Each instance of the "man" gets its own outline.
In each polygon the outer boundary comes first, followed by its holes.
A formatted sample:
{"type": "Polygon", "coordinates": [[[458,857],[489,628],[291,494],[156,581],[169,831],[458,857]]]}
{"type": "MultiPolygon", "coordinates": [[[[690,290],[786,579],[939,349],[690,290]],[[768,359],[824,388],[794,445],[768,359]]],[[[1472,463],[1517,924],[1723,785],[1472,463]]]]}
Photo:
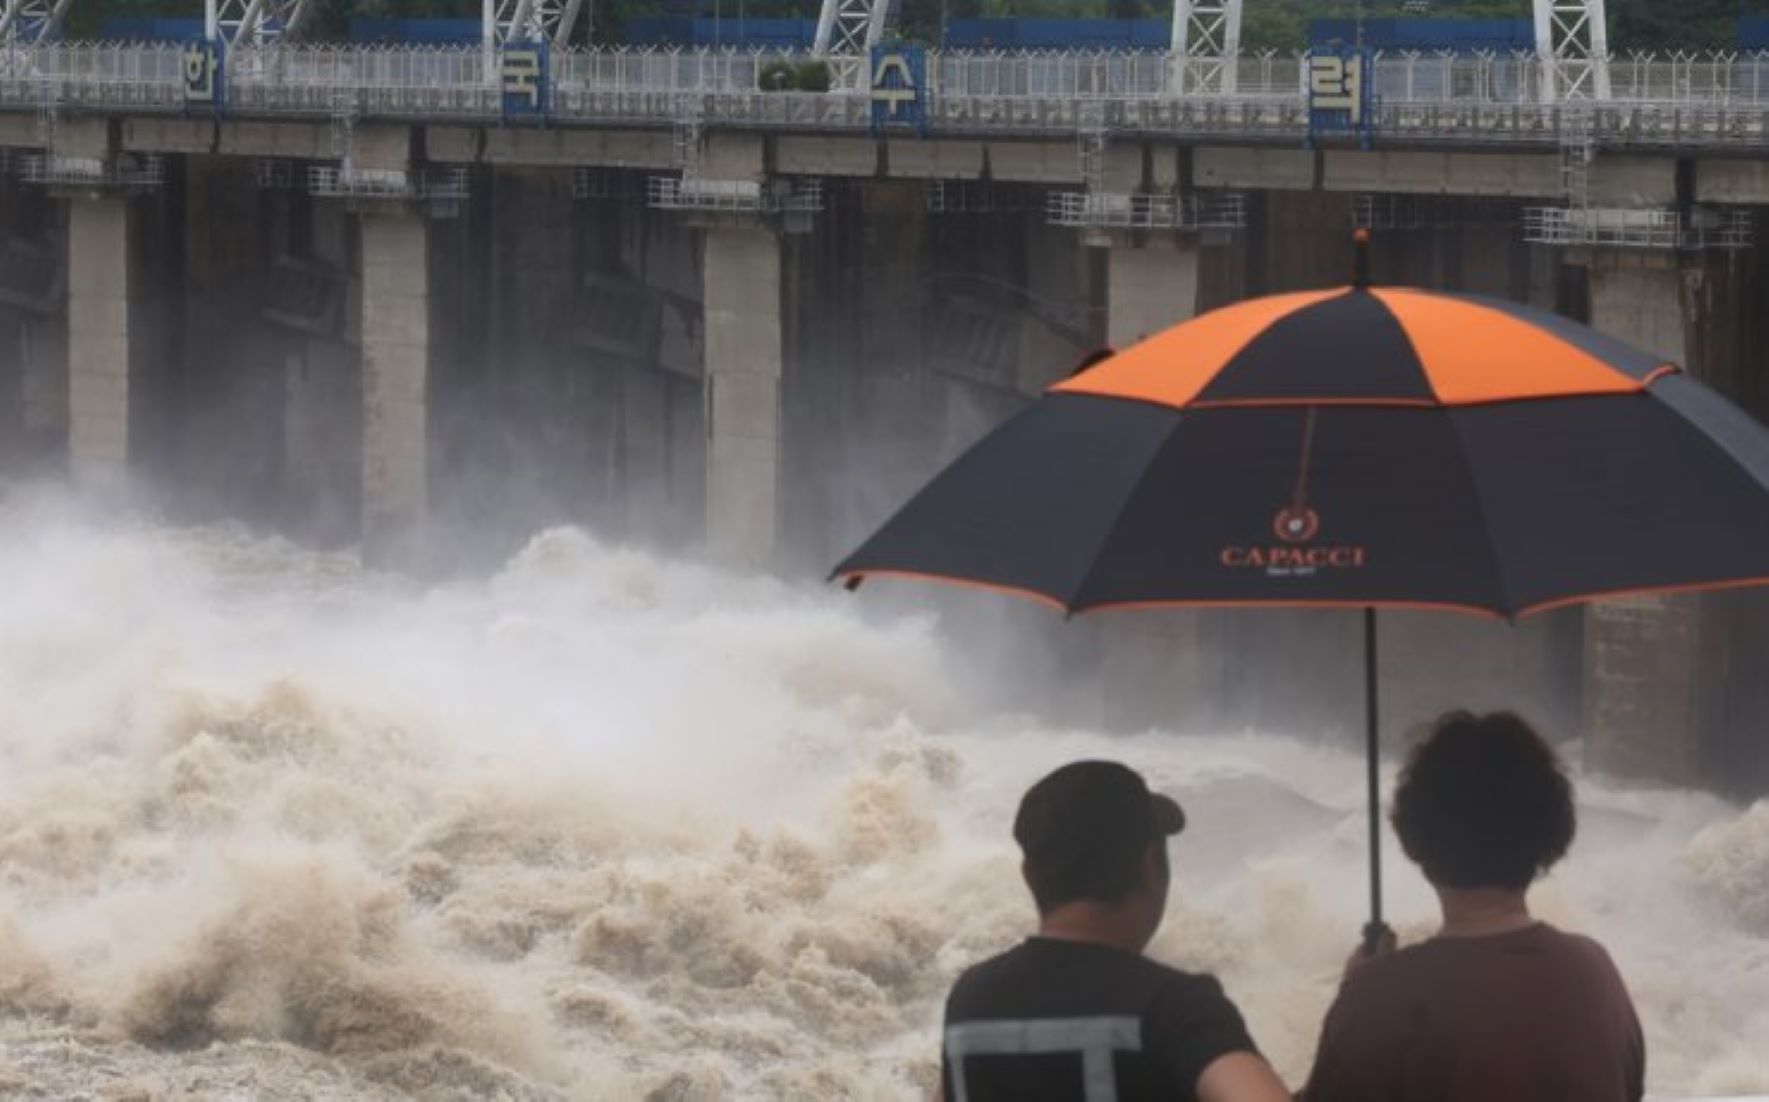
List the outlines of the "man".
{"type": "Polygon", "coordinates": [[[1404,850],[1420,867],[1440,898],[1444,924],[1437,935],[1421,944],[1366,960],[1356,956],[1326,1021],[1306,1097],[1309,1102],[1379,1102],[1420,1099],[1449,1102],[1637,1102],[1643,1095],[1645,1058],[1641,1028],[1622,979],[1601,945],[1534,920],[1526,903],[1527,888],[1566,854],[1576,830],[1572,788],[1554,751],[1522,720],[1511,714],[1476,716],[1460,711],[1444,716],[1412,755],[1397,787],[1392,818],[1404,850]]]}
{"type": "Polygon", "coordinates": [[[967,970],[947,999],[942,1082],[947,1102],[1288,1102],[1290,1096],[1252,1043],[1239,1014],[1214,979],[1166,968],[1141,956],[1163,919],[1170,882],[1165,842],[1184,827],[1184,815],[1173,799],[1151,793],[1142,777],[1122,764],[1092,761],[1066,765],[1038,782],[1022,797],[1013,832],[1024,854],[1022,870],[1040,914],[1039,933],[1012,950],[967,970]]]}

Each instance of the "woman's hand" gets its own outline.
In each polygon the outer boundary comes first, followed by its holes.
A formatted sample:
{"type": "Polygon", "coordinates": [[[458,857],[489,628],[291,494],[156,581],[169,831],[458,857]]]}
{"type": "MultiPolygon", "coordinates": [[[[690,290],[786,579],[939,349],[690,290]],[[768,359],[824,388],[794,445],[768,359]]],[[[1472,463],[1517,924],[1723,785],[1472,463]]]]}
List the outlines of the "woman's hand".
{"type": "Polygon", "coordinates": [[[1354,950],[1346,962],[1342,975],[1342,983],[1357,970],[1372,960],[1396,951],[1398,944],[1396,935],[1392,928],[1384,924],[1372,929],[1366,929],[1364,939],[1354,950]]]}

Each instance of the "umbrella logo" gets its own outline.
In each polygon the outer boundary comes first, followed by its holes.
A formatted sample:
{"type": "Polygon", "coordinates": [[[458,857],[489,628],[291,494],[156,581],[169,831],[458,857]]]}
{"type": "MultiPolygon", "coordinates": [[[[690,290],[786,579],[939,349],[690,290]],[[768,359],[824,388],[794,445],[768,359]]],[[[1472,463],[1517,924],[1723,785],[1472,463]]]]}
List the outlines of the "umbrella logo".
{"type": "Polygon", "coordinates": [[[1307,543],[1319,533],[1320,521],[1318,513],[1304,504],[1294,502],[1278,512],[1274,520],[1274,533],[1283,542],[1293,544],[1307,543]]]}
{"type": "Polygon", "coordinates": [[[1278,542],[1269,546],[1232,546],[1223,548],[1219,556],[1220,565],[1233,570],[1255,569],[1275,578],[1309,578],[1326,571],[1357,570],[1365,568],[1368,553],[1363,546],[1310,546],[1321,532],[1321,516],[1308,502],[1308,485],[1315,432],[1316,410],[1310,409],[1307,416],[1297,479],[1290,500],[1273,518],[1272,530],[1278,542]]]}

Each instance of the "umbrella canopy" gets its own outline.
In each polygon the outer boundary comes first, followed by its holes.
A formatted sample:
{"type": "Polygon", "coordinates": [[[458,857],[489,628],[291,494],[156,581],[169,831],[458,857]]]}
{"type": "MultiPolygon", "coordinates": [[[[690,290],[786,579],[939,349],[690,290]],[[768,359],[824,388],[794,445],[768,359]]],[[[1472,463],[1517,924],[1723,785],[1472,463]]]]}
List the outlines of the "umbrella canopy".
{"type": "Polygon", "coordinates": [[[835,570],[845,579],[893,575],[956,581],[1022,593],[1072,612],[1127,606],[1273,605],[1438,608],[1513,618],[1571,603],[1636,591],[1713,588],[1769,581],[1769,436],[1758,423],[1665,361],[1554,315],[1494,300],[1399,289],[1355,287],[1254,300],[1203,315],[1110,357],[1058,385],[948,468],[835,570]]]}
{"type": "Polygon", "coordinates": [[[1382,936],[1375,609],[1389,605],[1514,617],[1617,594],[1769,584],[1769,432],[1672,364],[1553,315],[1489,299],[1359,285],[1350,288],[1259,299],[1204,315],[1091,365],[997,430],[936,478],[834,571],[852,587],[874,575],[962,582],[1036,598],[1066,611],[1159,606],[1350,606],[1364,609],[1371,918],[1364,935],[1372,948],[1382,936]]]}

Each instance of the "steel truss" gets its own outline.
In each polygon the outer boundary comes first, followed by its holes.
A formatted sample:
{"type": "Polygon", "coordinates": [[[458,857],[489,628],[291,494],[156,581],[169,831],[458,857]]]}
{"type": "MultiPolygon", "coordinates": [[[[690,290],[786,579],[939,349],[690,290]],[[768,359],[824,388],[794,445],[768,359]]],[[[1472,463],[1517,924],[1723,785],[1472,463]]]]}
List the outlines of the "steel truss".
{"type": "Polygon", "coordinates": [[[1584,99],[1606,100],[1610,98],[1609,50],[1605,0],[1533,0],[1536,44],[1543,68],[1543,96],[1551,100],[1584,99]]]}
{"type": "Polygon", "coordinates": [[[1171,39],[1171,55],[1179,68],[1176,86],[1182,94],[1233,94],[1236,90],[1236,63],[1239,52],[1242,23],[1242,0],[1175,0],[1171,39]]]}
{"type": "Polygon", "coordinates": [[[6,0],[0,11],[0,43],[29,44],[52,39],[62,23],[72,0],[6,0]]]}
{"type": "Polygon", "coordinates": [[[866,54],[883,40],[893,0],[823,0],[812,52],[820,56],[857,56],[866,54]]]}
{"type": "Polygon", "coordinates": [[[525,42],[543,42],[558,48],[570,46],[579,18],[587,20],[594,0],[483,0],[483,16],[484,36],[486,43],[525,42]]]}
{"type": "Polygon", "coordinates": [[[307,0],[205,0],[205,34],[212,40],[219,39],[229,45],[264,44],[293,33],[299,29],[309,6],[307,0]]]}

